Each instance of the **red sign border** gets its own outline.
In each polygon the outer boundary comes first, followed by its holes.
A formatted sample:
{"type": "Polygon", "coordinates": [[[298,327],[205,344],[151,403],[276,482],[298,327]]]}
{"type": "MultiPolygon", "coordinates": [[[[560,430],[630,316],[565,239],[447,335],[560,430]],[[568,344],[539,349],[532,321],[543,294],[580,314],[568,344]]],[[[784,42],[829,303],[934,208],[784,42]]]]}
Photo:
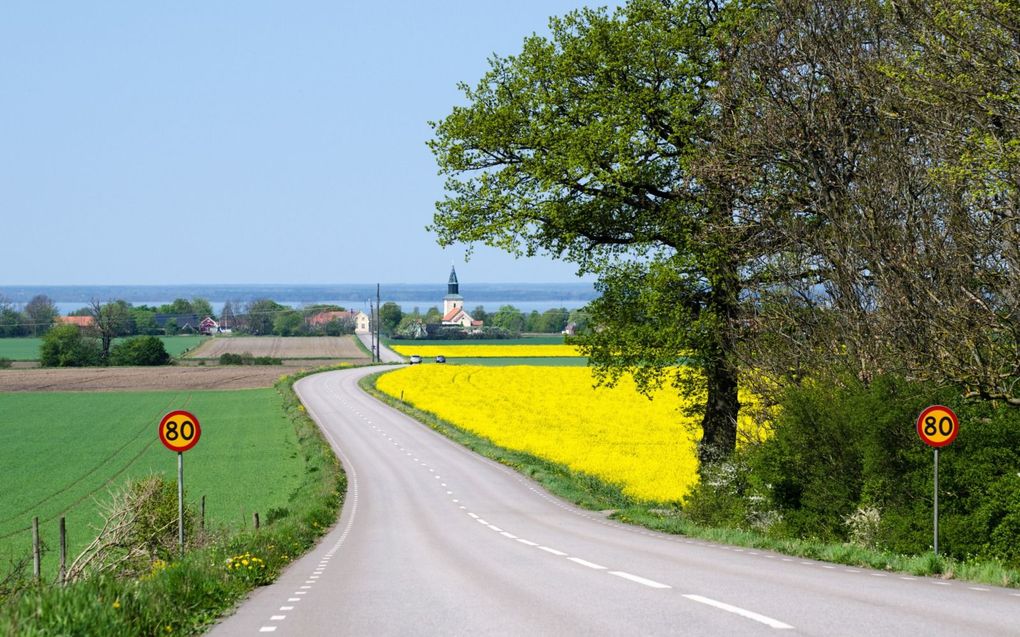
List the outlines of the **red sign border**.
{"type": "Polygon", "coordinates": [[[916,428],[918,435],[924,443],[931,447],[938,448],[947,446],[955,440],[959,432],[960,427],[958,417],[952,409],[942,405],[931,405],[922,411],[917,419],[916,428]],[[941,442],[935,442],[931,440],[924,434],[922,424],[925,417],[932,412],[932,411],[941,410],[949,414],[953,422],[954,426],[952,434],[945,440],[941,442]]]}
{"type": "Polygon", "coordinates": [[[168,449],[175,452],[182,453],[194,447],[197,443],[201,435],[201,428],[198,420],[194,415],[187,411],[183,410],[174,410],[163,416],[158,426],[158,435],[161,442],[168,449]],[[167,421],[172,418],[181,415],[186,416],[195,424],[195,435],[193,440],[187,445],[183,447],[177,447],[171,444],[165,437],[163,428],[167,421]]]}

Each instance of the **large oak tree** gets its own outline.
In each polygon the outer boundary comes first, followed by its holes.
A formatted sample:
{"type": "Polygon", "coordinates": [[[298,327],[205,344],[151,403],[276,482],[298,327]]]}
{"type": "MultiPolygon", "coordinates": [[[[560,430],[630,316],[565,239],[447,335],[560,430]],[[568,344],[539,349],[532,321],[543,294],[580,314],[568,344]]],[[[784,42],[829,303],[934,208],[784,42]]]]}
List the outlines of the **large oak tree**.
{"type": "Polygon", "coordinates": [[[615,11],[583,9],[550,21],[550,37],[528,36],[519,55],[490,58],[490,69],[476,86],[461,85],[468,102],[435,124],[431,148],[447,181],[448,196],[438,204],[432,227],[441,244],[481,242],[520,255],[547,254],[574,262],[579,272],[596,274],[601,297],[591,304],[593,330],[581,341],[602,381],[611,383],[629,371],[644,391],[670,381],[681,391],[697,397],[703,416],[699,454],[702,464],[727,456],[735,447],[739,373],[734,354],[742,325],[741,296],[757,275],[756,220],[737,207],[729,185],[703,170],[730,109],[718,87],[739,40],[741,21],[750,12],[739,3],[655,0],[633,0],[615,11]],[[684,365],[700,369],[701,374],[684,373],[684,365]]]}

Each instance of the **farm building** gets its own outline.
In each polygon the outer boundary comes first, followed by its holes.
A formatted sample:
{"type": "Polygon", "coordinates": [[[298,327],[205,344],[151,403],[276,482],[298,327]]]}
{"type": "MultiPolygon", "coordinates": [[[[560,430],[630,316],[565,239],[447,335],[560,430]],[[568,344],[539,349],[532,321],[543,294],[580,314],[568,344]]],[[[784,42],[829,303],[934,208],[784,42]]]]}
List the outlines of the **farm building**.
{"type": "Polygon", "coordinates": [[[365,312],[348,310],[346,311],[330,311],[317,313],[307,319],[309,325],[313,327],[320,327],[336,320],[353,322],[355,329],[355,333],[369,333],[370,318],[365,312]]]}
{"type": "Polygon", "coordinates": [[[66,325],[75,325],[82,329],[91,327],[95,324],[93,316],[65,316],[63,317],[56,317],[56,323],[66,325]]]}

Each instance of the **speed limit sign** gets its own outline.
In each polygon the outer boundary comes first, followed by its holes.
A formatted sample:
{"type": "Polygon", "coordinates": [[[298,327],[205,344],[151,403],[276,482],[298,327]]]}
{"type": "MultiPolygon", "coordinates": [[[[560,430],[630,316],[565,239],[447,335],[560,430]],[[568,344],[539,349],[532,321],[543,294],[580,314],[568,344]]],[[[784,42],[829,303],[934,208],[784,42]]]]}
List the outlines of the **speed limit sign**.
{"type": "Polygon", "coordinates": [[[176,410],[165,415],[159,423],[159,438],[163,445],[172,451],[179,452],[187,451],[197,444],[201,434],[201,430],[198,419],[188,411],[176,410]]]}
{"type": "Polygon", "coordinates": [[[917,419],[917,432],[922,441],[928,445],[937,448],[947,446],[955,440],[959,432],[959,421],[957,416],[950,408],[940,405],[932,405],[924,410],[917,419]]]}

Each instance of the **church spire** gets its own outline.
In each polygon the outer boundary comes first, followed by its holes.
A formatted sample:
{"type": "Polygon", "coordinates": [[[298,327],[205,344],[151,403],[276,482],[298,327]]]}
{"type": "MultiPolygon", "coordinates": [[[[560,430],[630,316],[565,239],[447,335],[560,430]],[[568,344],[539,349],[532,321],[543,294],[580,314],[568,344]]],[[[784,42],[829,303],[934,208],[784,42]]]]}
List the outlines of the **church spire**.
{"type": "Polygon", "coordinates": [[[454,295],[459,294],[459,285],[454,266],[451,264],[451,270],[448,282],[448,294],[454,295]]]}

